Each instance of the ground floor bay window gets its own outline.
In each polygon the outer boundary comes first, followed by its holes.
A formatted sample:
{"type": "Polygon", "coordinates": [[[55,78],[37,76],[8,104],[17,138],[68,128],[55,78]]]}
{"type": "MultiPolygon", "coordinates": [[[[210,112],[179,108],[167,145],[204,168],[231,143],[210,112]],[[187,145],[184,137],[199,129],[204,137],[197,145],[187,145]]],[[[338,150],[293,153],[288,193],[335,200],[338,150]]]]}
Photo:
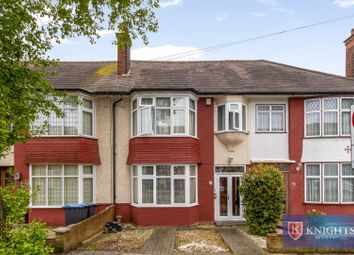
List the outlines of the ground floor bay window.
{"type": "Polygon", "coordinates": [[[32,207],[60,207],[66,204],[93,203],[95,202],[95,167],[91,165],[61,165],[58,164],[54,165],[30,165],[30,183],[32,194],[34,194],[31,204],[32,207]]]}
{"type": "Polygon", "coordinates": [[[305,202],[318,203],[354,203],[354,169],[352,168],[350,163],[312,163],[305,165],[305,202]]]}
{"type": "Polygon", "coordinates": [[[166,207],[191,206],[197,204],[197,166],[193,165],[134,165],[132,168],[132,201],[133,205],[142,206],[147,206],[156,207],[161,206],[166,207]]]}

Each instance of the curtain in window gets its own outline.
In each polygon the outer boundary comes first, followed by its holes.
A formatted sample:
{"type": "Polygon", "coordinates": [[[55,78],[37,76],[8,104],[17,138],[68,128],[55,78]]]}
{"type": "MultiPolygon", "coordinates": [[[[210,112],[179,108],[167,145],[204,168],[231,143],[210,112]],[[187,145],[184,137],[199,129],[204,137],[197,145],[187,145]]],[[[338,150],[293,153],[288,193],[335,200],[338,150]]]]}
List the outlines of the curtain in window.
{"type": "Polygon", "coordinates": [[[161,135],[166,135],[170,134],[170,109],[156,109],[156,134],[161,135]]]}
{"type": "Polygon", "coordinates": [[[33,199],[32,204],[35,206],[42,206],[46,205],[46,180],[43,176],[43,178],[41,178],[35,177],[37,178],[32,178],[32,191],[35,192],[35,195],[33,199]]]}
{"type": "Polygon", "coordinates": [[[269,131],[270,129],[270,113],[268,112],[258,112],[257,117],[257,130],[260,131],[269,131]]]}
{"type": "Polygon", "coordinates": [[[91,178],[84,178],[83,181],[83,203],[93,203],[93,179],[91,178]]]}
{"type": "Polygon", "coordinates": [[[319,202],[320,200],[320,179],[318,178],[308,178],[306,181],[306,195],[307,201],[319,202]]]}
{"type": "Polygon", "coordinates": [[[283,131],[284,117],[284,113],[282,112],[272,112],[271,120],[272,122],[272,131],[283,131]]]}
{"type": "Polygon", "coordinates": [[[142,203],[153,203],[153,180],[151,179],[143,179],[142,182],[142,203]]]}
{"type": "Polygon", "coordinates": [[[189,133],[191,136],[195,136],[195,112],[191,110],[189,110],[189,133]]]}
{"type": "Polygon", "coordinates": [[[306,135],[309,136],[315,136],[320,134],[320,113],[316,112],[312,112],[314,113],[306,113],[306,135]]]}
{"type": "Polygon", "coordinates": [[[157,178],[156,180],[157,182],[157,186],[156,184],[157,189],[156,193],[157,197],[157,204],[171,204],[171,179],[169,178],[157,178]]]}
{"type": "Polygon", "coordinates": [[[62,178],[60,177],[48,177],[48,205],[51,206],[58,205],[62,205],[62,178]]]}
{"type": "Polygon", "coordinates": [[[136,136],[137,134],[137,111],[134,111],[133,114],[133,118],[132,116],[133,120],[133,136],[136,136]]]}
{"type": "Polygon", "coordinates": [[[58,117],[57,116],[55,112],[51,112],[49,116],[48,123],[48,135],[62,135],[63,119],[58,117]]]}
{"type": "Polygon", "coordinates": [[[185,203],[185,180],[183,179],[174,179],[174,203],[185,203]]]}
{"type": "Polygon", "coordinates": [[[82,122],[83,128],[83,134],[86,135],[92,136],[93,134],[93,124],[92,126],[93,118],[93,114],[90,112],[83,111],[83,124],[82,122]]]}
{"type": "Polygon", "coordinates": [[[153,118],[152,109],[151,107],[146,107],[148,108],[142,108],[141,111],[141,134],[152,134],[152,116],[153,118]]]}
{"type": "Polygon", "coordinates": [[[78,110],[76,109],[65,109],[64,112],[64,134],[67,135],[77,135],[78,133],[78,110]]]}
{"type": "Polygon", "coordinates": [[[190,203],[196,203],[196,179],[195,177],[191,177],[190,180],[190,203]]]}
{"type": "Polygon", "coordinates": [[[185,110],[173,110],[173,117],[174,129],[174,133],[185,133],[185,110]]]}
{"type": "Polygon", "coordinates": [[[337,112],[325,112],[324,115],[324,134],[327,135],[334,135],[338,134],[338,119],[337,112]]]}
{"type": "Polygon", "coordinates": [[[218,131],[226,130],[225,129],[225,105],[222,105],[218,106],[218,131]]]}
{"type": "Polygon", "coordinates": [[[138,180],[137,178],[133,178],[133,202],[137,204],[138,202],[138,180]]]}
{"type": "Polygon", "coordinates": [[[354,202],[354,178],[343,178],[342,183],[343,198],[343,202],[354,202]]]}
{"type": "Polygon", "coordinates": [[[338,200],[338,164],[325,164],[323,165],[324,185],[324,201],[327,202],[337,202],[338,200]]]}
{"type": "Polygon", "coordinates": [[[65,177],[64,180],[64,204],[76,204],[79,202],[78,199],[78,177],[65,177]]]}
{"type": "Polygon", "coordinates": [[[350,135],[351,131],[351,123],[350,112],[342,112],[342,134],[345,135],[350,135]]]}

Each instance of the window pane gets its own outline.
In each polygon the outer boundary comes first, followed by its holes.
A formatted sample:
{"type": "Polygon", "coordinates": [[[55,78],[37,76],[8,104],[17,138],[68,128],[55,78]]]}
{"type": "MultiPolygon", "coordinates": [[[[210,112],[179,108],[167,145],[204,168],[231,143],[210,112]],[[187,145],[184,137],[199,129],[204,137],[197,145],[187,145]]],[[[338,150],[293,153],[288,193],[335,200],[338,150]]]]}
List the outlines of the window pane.
{"type": "Polygon", "coordinates": [[[191,99],[189,101],[189,105],[190,109],[196,110],[194,109],[196,109],[195,105],[195,101],[191,99]]]}
{"type": "Polygon", "coordinates": [[[324,181],[324,202],[337,202],[338,200],[338,179],[332,178],[325,178],[324,181]]]}
{"type": "Polygon", "coordinates": [[[156,175],[159,176],[170,176],[171,174],[171,166],[169,165],[157,165],[156,168],[156,175]]]}
{"type": "Polygon", "coordinates": [[[177,98],[173,98],[173,106],[176,107],[184,107],[185,105],[185,98],[183,97],[175,97],[177,98]]]}
{"type": "Polygon", "coordinates": [[[154,166],[142,166],[142,175],[152,175],[154,174],[153,167],[154,166]]]}
{"type": "Polygon", "coordinates": [[[284,110],[284,106],[282,105],[272,105],[271,108],[272,111],[279,111],[283,112],[284,110]]]}
{"type": "Polygon", "coordinates": [[[72,176],[77,176],[78,174],[78,166],[76,165],[65,165],[64,168],[64,175],[67,176],[74,175],[72,176]]]}
{"type": "Polygon", "coordinates": [[[135,100],[137,99],[133,100],[132,107],[134,111],[137,107],[137,100],[135,100]]]}
{"type": "Polygon", "coordinates": [[[324,134],[327,135],[334,135],[338,134],[338,113],[336,112],[324,112],[324,134]]]}
{"type": "Polygon", "coordinates": [[[83,124],[82,122],[83,128],[83,135],[87,135],[92,136],[93,134],[93,114],[89,112],[83,111],[83,124]]]}
{"type": "Polygon", "coordinates": [[[134,165],[133,168],[133,176],[137,176],[138,167],[134,165]]]}
{"type": "Polygon", "coordinates": [[[174,182],[174,203],[185,203],[185,180],[183,179],[175,179],[174,182]]]}
{"type": "Polygon", "coordinates": [[[342,175],[345,176],[354,176],[354,170],[351,165],[352,164],[342,164],[342,175]]]}
{"type": "Polygon", "coordinates": [[[62,165],[49,165],[48,168],[48,176],[59,176],[57,175],[61,176],[62,174],[62,165]]]}
{"type": "Polygon", "coordinates": [[[272,126],[272,131],[284,131],[284,113],[282,112],[272,112],[271,116],[272,126]]]}
{"type": "Polygon", "coordinates": [[[45,176],[46,174],[46,166],[44,165],[32,165],[32,176],[45,176]]]}
{"type": "Polygon", "coordinates": [[[270,110],[270,106],[268,105],[258,105],[257,107],[258,111],[269,111],[270,110]]]}
{"type": "Polygon", "coordinates": [[[196,203],[196,178],[190,178],[190,203],[196,203]]]}
{"type": "Polygon", "coordinates": [[[185,133],[185,110],[173,110],[173,117],[174,133],[185,133]]]}
{"type": "Polygon", "coordinates": [[[270,129],[270,113],[268,112],[258,112],[257,115],[257,131],[269,131],[270,129]]]}
{"type": "Polygon", "coordinates": [[[239,111],[239,105],[237,104],[230,104],[230,111],[239,111]]]}
{"type": "Polygon", "coordinates": [[[84,108],[93,109],[93,104],[92,100],[86,99],[84,97],[82,104],[84,108]]]}
{"type": "Polygon", "coordinates": [[[307,113],[306,116],[306,135],[309,136],[315,136],[320,135],[320,121],[319,123],[320,117],[320,113],[316,112],[312,113],[307,113]]]}
{"type": "Polygon", "coordinates": [[[138,203],[138,180],[137,178],[133,178],[133,203],[137,203],[136,204],[138,203]]]}
{"type": "Polygon", "coordinates": [[[234,130],[239,129],[239,121],[240,121],[239,117],[239,113],[237,112],[229,112],[229,130],[234,130]]]}
{"type": "Polygon", "coordinates": [[[306,183],[306,200],[310,202],[320,202],[320,179],[311,178],[307,178],[306,183]]]}
{"type": "Polygon", "coordinates": [[[245,105],[242,105],[242,130],[245,131],[246,131],[246,109],[245,105]]]}
{"type": "Polygon", "coordinates": [[[342,183],[343,198],[343,202],[354,202],[354,178],[343,178],[342,183]]]}
{"type": "Polygon", "coordinates": [[[153,109],[149,107],[141,109],[141,134],[151,134],[152,132],[153,115],[152,110],[153,112],[153,109]]]}
{"type": "Polygon", "coordinates": [[[336,164],[324,164],[324,176],[338,176],[338,165],[336,164]]]}
{"type": "Polygon", "coordinates": [[[64,180],[64,204],[76,204],[79,202],[78,199],[78,177],[65,177],[64,180]]]}
{"type": "Polygon", "coordinates": [[[350,135],[351,133],[351,121],[350,112],[342,112],[342,134],[345,135],[350,135]]]}
{"type": "Polygon", "coordinates": [[[317,111],[321,110],[320,109],[320,100],[316,99],[314,100],[306,100],[305,103],[305,108],[306,112],[317,111]]]}
{"type": "Polygon", "coordinates": [[[174,175],[185,175],[185,166],[174,166],[174,175]]]}
{"type": "Polygon", "coordinates": [[[153,180],[151,179],[143,179],[142,182],[142,203],[153,203],[153,180]]]}
{"type": "Polygon", "coordinates": [[[189,113],[189,133],[191,136],[195,136],[195,112],[194,112],[190,110],[189,113]]]}
{"type": "Polygon", "coordinates": [[[76,109],[65,109],[64,112],[64,134],[67,135],[78,135],[78,110],[76,109]]]}
{"type": "Polygon", "coordinates": [[[136,136],[137,134],[137,111],[134,111],[133,114],[133,118],[132,116],[133,120],[133,136],[136,136]]]}
{"type": "Polygon", "coordinates": [[[190,176],[196,176],[196,167],[194,165],[190,165],[190,176]]]}
{"type": "Polygon", "coordinates": [[[156,98],[156,107],[170,107],[170,98],[166,97],[168,98],[156,98]]]}
{"type": "Polygon", "coordinates": [[[157,183],[157,192],[156,190],[157,196],[157,204],[171,204],[171,179],[169,178],[158,178],[156,179],[157,183]]]}
{"type": "Polygon", "coordinates": [[[225,129],[225,105],[221,105],[217,107],[218,111],[218,131],[226,130],[225,129]]]}
{"type": "Polygon", "coordinates": [[[86,175],[92,175],[93,173],[93,166],[88,165],[84,165],[83,168],[83,174],[86,175]]]}
{"type": "Polygon", "coordinates": [[[32,178],[32,190],[35,194],[34,198],[33,196],[32,204],[35,206],[42,206],[46,205],[46,183],[46,179],[44,178],[32,178]]]}
{"type": "Polygon", "coordinates": [[[153,105],[153,99],[151,98],[142,98],[141,101],[141,105],[150,105],[148,106],[153,105]]]}
{"type": "Polygon", "coordinates": [[[84,178],[83,181],[83,203],[93,203],[93,179],[91,178],[84,178]]]}
{"type": "Polygon", "coordinates": [[[51,177],[53,178],[48,178],[48,205],[51,206],[58,205],[62,205],[62,178],[60,177],[51,177]]]}
{"type": "Polygon", "coordinates": [[[318,165],[306,165],[306,176],[320,176],[320,166],[318,165]]]}
{"type": "Polygon", "coordinates": [[[48,128],[48,134],[51,135],[62,135],[63,131],[62,129],[63,125],[63,119],[57,116],[55,112],[51,112],[48,119],[48,123],[49,127],[48,128]]]}
{"type": "Polygon", "coordinates": [[[170,134],[170,109],[156,109],[156,134],[161,135],[166,135],[170,134]]]}
{"type": "Polygon", "coordinates": [[[342,99],[341,108],[343,109],[350,110],[352,104],[353,106],[354,102],[354,98],[344,98],[342,99]]]}
{"type": "Polygon", "coordinates": [[[328,99],[323,99],[324,109],[325,110],[334,110],[338,109],[338,105],[337,101],[339,101],[335,98],[332,98],[328,99]]]}

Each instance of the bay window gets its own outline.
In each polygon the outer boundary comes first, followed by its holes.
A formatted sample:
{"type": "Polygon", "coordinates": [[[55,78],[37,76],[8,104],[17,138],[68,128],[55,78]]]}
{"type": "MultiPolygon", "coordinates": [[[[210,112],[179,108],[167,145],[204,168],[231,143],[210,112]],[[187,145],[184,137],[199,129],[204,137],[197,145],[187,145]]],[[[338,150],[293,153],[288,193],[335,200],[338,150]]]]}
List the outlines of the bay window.
{"type": "Polygon", "coordinates": [[[132,102],[132,136],[145,135],[157,135],[161,136],[180,135],[185,135],[196,136],[196,101],[188,97],[179,96],[171,97],[141,97],[135,98],[132,102]]]}
{"type": "Polygon", "coordinates": [[[222,104],[217,106],[217,127],[218,131],[246,131],[246,107],[243,103],[228,103],[222,104]]]}
{"type": "Polygon", "coordinates": [[[305,202],[316,203],[354,203],[354,171],[352,168],[350,163],[312,163],[305,165],[305,202]]]}
{"type": "Polygon", "coordinates": [[[133,204],[144,206],[185,206],[192,205],[197,203],[197,170],[195,165],[164,165],[134,165],[132,168],[132,200],[133,204]]]}
{"type": "Polygon", "coordinates": [[[93,165],[64,165],[54,164],[52,165],[31,165],[30,170],[30,176],[31,174],[30,182],[31,190],[34,195],[31,205],[35,207],[60,207],[66,204],[91,203],[94,203],[95,199],[94,197],[95,191],[95,170],[93,165]]]}
{"type": "Polygon", "coordinates": [[[285,106],[283,105],[256,105],[256,128],[257,132],[285,132],[285,106]]]}
{"type": "Polygon", "coordinates": [[[94,136],[94,105],[93,100],[79,96],[70,96],[69,100],[65,103],[56,105],[62,110],[64,116],[59,118],[53,110],[48,116],[40,114],[36,121],[32,124],[32,129],[34,132],[42,130],[43,126],[47,124],[47,128],[42,135],[47,136],[94,136]]]}
{"type": "Polygon", "coordinates": [[[354,98],[346,98],[331,98],[313,99],[305,100],[305,135],[306,137],[331,136],[349,136],[351,132],[351,122],[350,109],[354,102],[354,98]]]}

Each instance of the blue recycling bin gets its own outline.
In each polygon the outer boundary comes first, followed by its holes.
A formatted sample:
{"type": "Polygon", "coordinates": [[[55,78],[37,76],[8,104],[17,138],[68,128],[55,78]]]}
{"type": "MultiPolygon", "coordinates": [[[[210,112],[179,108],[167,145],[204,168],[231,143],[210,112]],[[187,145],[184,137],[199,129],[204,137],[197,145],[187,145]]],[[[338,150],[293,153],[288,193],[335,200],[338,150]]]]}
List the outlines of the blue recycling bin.
{"type": "Polygon", "coordinates": [[[89,207],[85,204],[67,204],[63,206],[65,214],[65,226],[66,226],[77,223],[87,218],[88,218],[88,209],[89,207]]]}
{"type": "Polygon", "coordinates": [[[87,208],[87,218],[92,216],[95,215],[96,211],[96,204],[91,204],[91,203],[89,204],[84,204],[87,208]]]}

